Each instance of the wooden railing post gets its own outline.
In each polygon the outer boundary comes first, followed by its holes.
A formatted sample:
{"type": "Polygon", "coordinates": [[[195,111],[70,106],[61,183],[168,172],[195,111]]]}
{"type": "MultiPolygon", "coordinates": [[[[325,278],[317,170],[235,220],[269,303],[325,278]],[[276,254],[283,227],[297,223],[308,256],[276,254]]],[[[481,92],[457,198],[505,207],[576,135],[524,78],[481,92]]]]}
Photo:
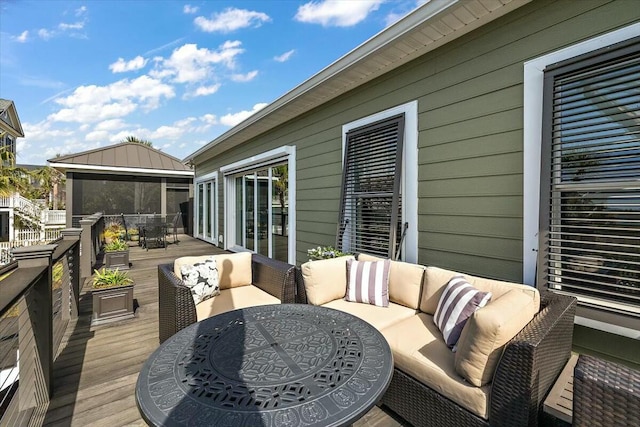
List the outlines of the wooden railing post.
{"type": "Polygon", "coordinates": [[[52,255],[57,245],[41,245],[14,249],[14,256],[18,263],[18,269],[40,268],[45,267],[44,272],[37,280],[21,300],[19,320],[19,375],[20,381],[19,394],[20,410],[31,408],[48,402],[52,392],[53,347],[52,272],[52,255]]]}
{"type": "Polygon", "coordinates": [[[94,223],[93,219],[87,218],[80,219],[81,231],[80,264],[80,275],[82,284],[92,273],[92,268],[93,264],[92,260],[93,246],[93,232],[92,227],[94,223]]]}
{"type": "Polygon", "coordinates": [[[70,228],[61,230],[63,240],[77,241],[78,243],[75,247],[66,254],[69,271],[69,285],[70,305],[69,316],[73,319],[77,318],[79,311],[79,304],[80,286],[81,282],[80,277],[80,241],[83,230],[80,228],[70,228]]]}

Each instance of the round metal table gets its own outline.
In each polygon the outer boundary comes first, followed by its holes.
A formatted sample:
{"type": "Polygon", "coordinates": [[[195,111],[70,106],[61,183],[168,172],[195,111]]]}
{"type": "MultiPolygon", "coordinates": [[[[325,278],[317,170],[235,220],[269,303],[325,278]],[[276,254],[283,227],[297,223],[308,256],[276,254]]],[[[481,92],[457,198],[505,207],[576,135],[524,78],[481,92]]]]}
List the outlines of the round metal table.
{"type": "Polygon", "coordinates": [[[189,425],[294,427],[301,426],[337,426],[351,424],[373,407],[387,389],[393,374],[392,354],[384,337],[370,324],[345,312],[317,306],[298,304],[280,304],[245,308],[217,315],[187,327],[164,342],[143,365],[136,386],[136,402],[144,420],[152,426],[180,426],[189,425]]]}

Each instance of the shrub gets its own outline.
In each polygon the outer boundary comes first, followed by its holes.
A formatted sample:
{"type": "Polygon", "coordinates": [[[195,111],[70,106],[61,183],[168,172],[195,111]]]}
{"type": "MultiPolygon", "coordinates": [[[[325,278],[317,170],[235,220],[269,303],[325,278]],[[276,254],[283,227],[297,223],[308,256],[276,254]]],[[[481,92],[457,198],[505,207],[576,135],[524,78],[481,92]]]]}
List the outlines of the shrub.
{"type": "Polygon", "coordinates": [[[93,289],[104,289],[132,284],[133,280],[130,278],[126,272],[122,272],[117,269],[113,270],[108,270],[103,268],[100,270],[94,270],[93,285],[93,289]]]}
{"type": "Polygon", "coordinates": [[[128,249],[128,245],[122,240],[118,238],[117,238],[107,243],[104,247],[105,252],[124,251],[128,249]]]}
{"type": "Polygon", "coordinates": [[[322,247],[318,246],[317,248],[313,248],[308,250],[307,252],[310,260],[317,260],[334,258],[347,255],[350,255],[350,253],[341,251],[330,246],[322,247]]]}

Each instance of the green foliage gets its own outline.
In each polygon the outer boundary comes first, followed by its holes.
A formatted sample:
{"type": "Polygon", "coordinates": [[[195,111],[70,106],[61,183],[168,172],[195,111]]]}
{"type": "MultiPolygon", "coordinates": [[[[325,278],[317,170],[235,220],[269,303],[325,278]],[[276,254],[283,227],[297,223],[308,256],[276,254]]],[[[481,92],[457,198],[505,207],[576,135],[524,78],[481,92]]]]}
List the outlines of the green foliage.
{"type": "Polygon", "coordinates": [[[132,135],[130,135],[121,141],[121,143],[135,143],[147,146],[153,148],[153,143],[147,140],[138,138],[132,135]]]}
{"type": "Polygon", "coordinates": [[[318,246],[317,248],[313,248],[308,250],[307,252],[310,260],[316,260],[329,259],[343,256],[347,255],[351,255],[350,253],[341,251],[336,249],[331,246],[322,247],[318,246]]]}
{"type": "Polygon", "coordinates": [[[105,289],[132,284],[133,280],[130,278],[126,272],[119,271],[118,269],[112,270],[108,270],[103,268],[100,270],[94,270],[93,285],[93,289],[105,289]]]}
{"type": "Polygon", "coordinates": [[[104,246],[104,250],[107,252],[122,251],[128,250],[128,246],[127,243],[122,240],[118,238],[116,238],[104,246]]]}

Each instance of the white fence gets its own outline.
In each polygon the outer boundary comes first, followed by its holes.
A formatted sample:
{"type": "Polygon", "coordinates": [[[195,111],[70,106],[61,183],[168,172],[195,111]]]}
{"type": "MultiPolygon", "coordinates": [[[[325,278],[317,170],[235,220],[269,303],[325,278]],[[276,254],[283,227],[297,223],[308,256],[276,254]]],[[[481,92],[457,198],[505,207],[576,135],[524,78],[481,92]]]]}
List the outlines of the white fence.
{"type": "Polygon", "coordinates": [[[15,240],[8,242],[0,242],[0,265],[10,262],[12,257],[11,253],[14,248],[36,245],[48,244],[54,241],[60,237],[62,228],[56,228],[58,229],[32,230],[25,230],[15,229],[15,240]]]}

